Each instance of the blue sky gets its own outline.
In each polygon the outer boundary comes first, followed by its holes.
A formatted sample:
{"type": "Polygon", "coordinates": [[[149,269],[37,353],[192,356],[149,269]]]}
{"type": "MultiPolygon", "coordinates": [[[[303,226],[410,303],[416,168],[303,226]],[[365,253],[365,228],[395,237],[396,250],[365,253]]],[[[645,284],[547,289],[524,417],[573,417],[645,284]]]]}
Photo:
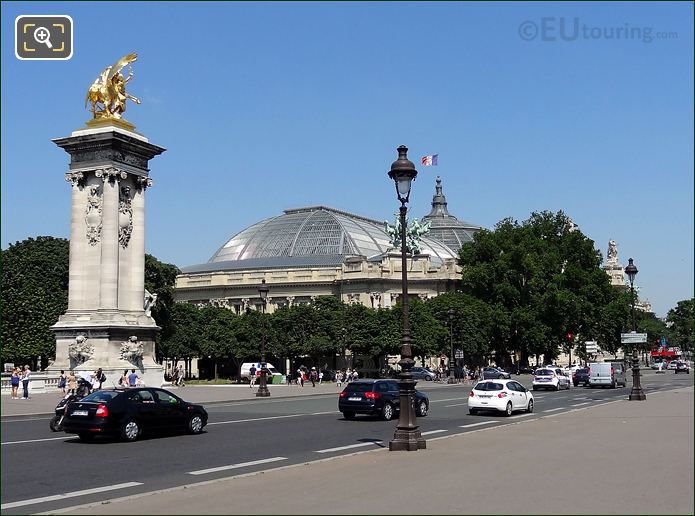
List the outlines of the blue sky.
{"type": "Polygon", "coordinates": [[[524,221],[532,211],[564,209],[605,255],[608,239],[616,239],[622,263],[632,256],[640,271],[636,282],[659,316],[693,292],[693,3],[620,3],[201,3],[40,3],[2,3],[2,247],[34,235],[69,236],[69,185],[63,180],[69,157],[49,140],[83,127],[90,114],[83,107],[86,90],[102,69],[130,51],[139,54],[129,92],[142,99],[142,106],[129,105],[125,116],[151,141],[169,149],[150,163],[155,186],[147,191],[147,251],[160,259],[182,266],[205,262],[225,240],[252,223],[292,207],[322,204],[382,220],[392,218],[398,206],[387,172],[399,144],[410,146],[413,162],[426,154],[439,153],[439,167],[420,168],[411,196],[412,215],[428,213],[437,174],[441,175],[452,214],[488,228],[507,216],[524,221]],[[70,14],[74,20],[75,50],[70,61],[18,61],[14,56],[14,19],[19,14],[70,14]],[[577,19],[579,37],[570,41],[559,36],[560,22],[571,28],[577,19]],[[618,28],[631,29],[631,37],[608,38],[618,28]]]}

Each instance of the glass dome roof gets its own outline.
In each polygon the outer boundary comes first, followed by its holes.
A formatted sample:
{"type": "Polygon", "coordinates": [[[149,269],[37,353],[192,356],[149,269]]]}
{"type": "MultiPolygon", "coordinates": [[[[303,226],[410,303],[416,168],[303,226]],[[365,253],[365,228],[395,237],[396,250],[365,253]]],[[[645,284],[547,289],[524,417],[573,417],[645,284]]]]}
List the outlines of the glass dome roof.
{"type": "Polygon", "coordinates": [[[429,238],[434,239],[443,243],[453,250],[458,250],[464,243],[473,241],[473,234],[482,227],[467,222],[459,220],[448,212],[446,197],[444,196],[440,177],[436,177],[436,191],[433,197],[432,206],[430,213],[422,218],[422,222],[430,222],[430,230],[428,234],[429,238]]]}
{"type": "MultiPolygon", "coordinates": [[[[360,255],[370,259],[377,258],[390,250],[391,244],[381,222],[323,206],[317,206],[287,210],[281,215],[263,220],[239,232],[218,249],[206,264],[184,268],[184,272],[199,272],[217,270],[290,267],[296,266],[338,265],[343,263],[346,257],[360,255]]],[[[434,265],[439,266],[446,259],[454,259],[458,256],[449,247],[429,238],[422,238],[422,254],[429,254],[434,265]]]]}

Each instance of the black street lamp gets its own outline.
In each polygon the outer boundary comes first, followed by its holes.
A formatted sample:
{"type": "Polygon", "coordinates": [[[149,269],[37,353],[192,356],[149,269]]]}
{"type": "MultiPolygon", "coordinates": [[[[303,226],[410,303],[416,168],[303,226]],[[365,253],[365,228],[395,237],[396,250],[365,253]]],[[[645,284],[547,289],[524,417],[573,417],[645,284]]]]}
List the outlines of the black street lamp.
{"type": "MultiPolygon", "coordinates": [[[[260,382],[259,387],[256,393],[256,397],[270,397],[270,392],[267,386],[267,376],[268,372],[266,360],[265,345],[266,336],[264,334],[261,344],[261,365],[260,382]]],[[[262,304],[262,314],[265,314],[265,311],[269,289],[266,284],[265,278],[263,279],[261,284],[258,289],[262,304]]]]}
{"type": "MultiPolygon", "coordinates": [[[[629,400],[646,400],[646,396],[641,386],[641,383],[639,367],[639,358],[636,344],[633,344],[632,359],[632,363],[633,383],[631,392],[629,396],[629,400]]],[[[630,281],[631,301],[632,332],[636,334],[635,307],[634,280],[638,272],[638,268],[634,265],[632,257],[628,259],[629,263],[624,272],[627,274],[630,281]]]]}
{"type": "Polygon", "coordinates": [[[414,365],[411,343],[410,330],[408,317],[409,307],[407,279],[406,234],[406,217],[411,185],[417,174],[414,164],[407,157],[408,148],[402,145],[398,147],[398,159],[392,163],[388,176],[395,182],[398,199],[401,203],[400,210],[400,228],[402,275],[402,306],[403,314],[401,346],[401,359],[399,363],[401,368],[399,385],[400,401],[399,421],[393,438],[389,443],[389,451],[413,451],[426,448],[426,442],[422,436],[416,423],[414,403],[416,382],[413,378],[411,370],[414,365]]]}
{"type": "Polygon", "coordinates": [[[448,383],[451,384],[456,383],[455,371],[456,367],[456,362],[454,346],[453,335],[453,324],[455,311],[452,307],[448,311],[450,346],[451,352],[449,366],[449,374],[448,383]]]}

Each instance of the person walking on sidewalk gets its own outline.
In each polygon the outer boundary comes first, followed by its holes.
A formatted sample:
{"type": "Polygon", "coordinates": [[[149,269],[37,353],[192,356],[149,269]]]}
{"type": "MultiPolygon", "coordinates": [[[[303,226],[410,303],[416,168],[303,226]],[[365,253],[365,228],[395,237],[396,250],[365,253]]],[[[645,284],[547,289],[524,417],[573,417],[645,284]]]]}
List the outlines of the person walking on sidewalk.
{"type": "Polygon", "coordinates": [[[95,383],[99,382],[98,383],[98,387],[97,389],[101,390],[104,382],[106,381],[106,377],[104,373],[103,372],[102,368],[98,368],[98,369],[95,373],[95,383]]]}
{"type": "Polygon", "coordinates": [[[21,374],[19,368],[15,367],[13,370],[11,377],[11,395],[12,399],[18,399],[18,389],[19,387],[21,374]]]}
{"type": "Polygon", "coordinates": [[[59,378],[58,387],[63,392],[61,393],[66,394],[67,377],[65,374],[64,369],[63,371],[62,369],[59,378]]]}
{"type": "Polygon", "coordinates": [[[132,369],[131,372],[132,373],[128,375],[128,383],[129,387],[137,387],[137,382],[138,384],[139,377],[137,374],[135,369],[132,369]]]}
{"type": "Polygon", "coordinates": [[[29,386],[31,371],[29,365],[25,365],[24,370],[22,377],[23,396],[22,399],[29,399],[29,386]]]}
{"type": "Polygon", "coordinates": [[[251,388],[255,385],[256,381],[256,373],[257,369],[256,369],[255,365],[251,365],[249,372],[249,376],[250,382],[249,387],[251,388]]]}
{"type": "Polygon", "coordinates": [[[67,376],[67,381],[68,393],[71,394],[75,394],[77,386],[77,381],[76,376],[73,370],[71,370],[67,376]]]}
{"type": "Polygon", "coordinates": [[[315,366],[314,368],[313,366],[312,369],[309,376],[310,376],[310,380],[312,384],[312,387],[316,387],[316,382],[318,378],[318,377],[315,366]]]}

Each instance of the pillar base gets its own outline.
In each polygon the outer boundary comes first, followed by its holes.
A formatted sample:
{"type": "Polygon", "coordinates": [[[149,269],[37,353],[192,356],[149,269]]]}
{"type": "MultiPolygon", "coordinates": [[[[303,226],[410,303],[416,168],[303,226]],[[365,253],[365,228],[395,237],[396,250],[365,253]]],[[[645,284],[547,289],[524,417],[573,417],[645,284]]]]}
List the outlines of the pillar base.
{"type": "Polygon", "coordinates": [[[420,449],[426,449],[426,441],[421,435],[418,427],[411,429],[397,429],[393,438],[389,443],[389,451],[416,451],[420,449]]]}
{"type": "Polygon", "coordinates": [[[260,386],[257,391],[256,393],[256,397],[270,397],[270,392],[267,386],[260,386]]]}
{"type": "Polygon", "coordinates": [[[646,400],[646,395],[642,389],[641,387],[637,388],[633,388],[629,396],[629,400],[632,401],[642,401],[646,400]]]}

